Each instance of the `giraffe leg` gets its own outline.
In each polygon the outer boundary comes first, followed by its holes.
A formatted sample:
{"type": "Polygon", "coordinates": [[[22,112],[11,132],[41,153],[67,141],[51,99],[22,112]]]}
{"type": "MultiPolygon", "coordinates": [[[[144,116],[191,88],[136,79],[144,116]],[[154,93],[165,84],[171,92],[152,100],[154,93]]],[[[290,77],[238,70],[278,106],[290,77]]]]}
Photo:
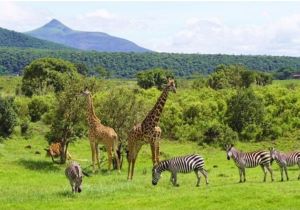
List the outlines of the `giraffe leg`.
{"type": "Polygon", "coordinates": [[[92,142],[90,143],[92,155],[92,159],[93,173],[95,173],[95,143],[92,142]]]}
{"type": "Polygon", "coordinates": [[[112,148],[111,147],[107,147],[108,159],[108,170],[110,171],[111,170],[112,160],[112,148]]]}
{"type": "Polygon", "coordinates": [[[134,168],[136,160],[136,157],[132,159],[131,173],[130,179],[132,180],[132,178],[134,174],[134,168]]]}
{"type": "Polygon", "coordinates": [[[96,162],[97,160],[98,169],[100,169],[100,165],[99,156],[99,150],[98,143],[96,143],[95,146],[96,162]]]}
{"type": "Polygon", "coordinates": [[[129,156],[128,161],[128,173],[127,180],[130,180],[131,172],[132,160],[129,156]]]}
{"type": "Polygon", "coordinates": [[[159,164],[159,149],[160,145],[159,147],[159,141],[156,141],[155,144],[155,159],[156,157],[155,161],[156,163],[154,164],[159,164]]]}
{"type": "Polygon", "coordinates": [[[117,164],[117,169],[119,173],[120,171],[120,162],[119,157],[117,153],[117,150],[114,150],[114,154],[117,164]]]}
{"type": "Polygon", "coordinates": [[[152,156],[153,167],[156,163],[156,156],[155,147],[154,143],[150,143],[151,150],[152,156]]]}

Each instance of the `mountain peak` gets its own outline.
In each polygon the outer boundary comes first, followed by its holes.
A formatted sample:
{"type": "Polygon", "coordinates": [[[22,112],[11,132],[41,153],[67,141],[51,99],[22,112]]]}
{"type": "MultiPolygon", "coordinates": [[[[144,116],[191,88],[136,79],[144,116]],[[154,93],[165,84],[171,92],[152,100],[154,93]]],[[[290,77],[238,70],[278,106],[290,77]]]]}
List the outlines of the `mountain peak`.
{"type": "Polygon", "coordinates": [[[62,23],[58,20],[56,19],[52,19],[52,20],[43,26],[42,28],[54,28],[64,30],[71,30],[71,29],[62,23]]]}

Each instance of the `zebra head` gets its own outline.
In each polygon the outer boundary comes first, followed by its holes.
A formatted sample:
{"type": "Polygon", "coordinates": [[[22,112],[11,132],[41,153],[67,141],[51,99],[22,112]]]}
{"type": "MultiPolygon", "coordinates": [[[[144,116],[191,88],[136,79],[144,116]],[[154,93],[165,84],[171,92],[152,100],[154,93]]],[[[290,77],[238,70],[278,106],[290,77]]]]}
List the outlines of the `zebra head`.
{"type": "Polygon", "coordinates": [[[229,161],[232,156],[234,154],[232,153],[232,149],[234,145],[232,144],[228,145],[225,145],[225,147],[227,155],[227,158],[229,161]]]}
{"type": "Polygon", "coordinates": [[[152,170],[152,183],[153,185],[157,185],[158,182],[161,176],[161,172],[159,171],[157,166],[154,166],[152,170]]]}
{"type": "Polygon", "coordinates": [[[279,151],[276,151],[274,147],[271,147],[269,148],[271,159],[274,160],[277,158],[278,152],[279,151]]]}

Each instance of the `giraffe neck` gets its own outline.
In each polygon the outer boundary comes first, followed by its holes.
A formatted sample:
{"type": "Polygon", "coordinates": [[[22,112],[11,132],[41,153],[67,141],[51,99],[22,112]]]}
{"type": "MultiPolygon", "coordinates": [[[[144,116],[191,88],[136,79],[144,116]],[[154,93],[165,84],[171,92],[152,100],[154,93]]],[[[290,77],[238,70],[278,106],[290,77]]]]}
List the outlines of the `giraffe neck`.
{"type": "Polygon", "coordinates": [[[93,104],[93,101],[91,95],[88,95],[88,102],[87,106],[88,116],[87,115],[89,125],[92,126],[96,123],[98,123],[96,122],[100,123],[100,121],[96,115],[95,112],[93,104]]]}
{"type": "Polygon", "coordinates": [[[142,128],[147,130],[148,129],[152,129],[156,126],[157,126],[161,114],[167,99],[169,91],[168,87],[166,87],[163,91],[159,98],[158,99],[155,105],[145,118],[142,123],[142,128]]]}

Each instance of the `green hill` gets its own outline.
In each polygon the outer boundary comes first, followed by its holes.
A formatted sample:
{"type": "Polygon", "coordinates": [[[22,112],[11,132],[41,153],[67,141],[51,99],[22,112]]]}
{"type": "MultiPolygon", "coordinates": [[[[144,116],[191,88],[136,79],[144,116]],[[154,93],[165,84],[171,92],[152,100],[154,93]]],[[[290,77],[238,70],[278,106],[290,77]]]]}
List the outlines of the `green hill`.
{"type": "Polygon", "coordinates": [[[64,49],[71,49],[68,47],[64,46],[60,44],[54,43],[47,41],[39,39],[20,33],[2,28],[0,28],[0,46],[3,47],[11,47],[28,48],[47,49],[57,50],[64,49]]]}
{"type": "Polygon", "coordinates": [[[174,72],[176,76],[188,76],[196,73],[207,74],[211,73],[219,64],[241,64],[252,70],[257,70],[267,72],[272,72],[284,68],[289,67],[296,70],[300,70],[300,57],[269,56],[244,56],[224,55],[186,54],[164,53],[119,53],[90,52],[71,50],[57,50],[41,49],[1,48],[0,46],[0,72],[6,72],[10,74],[18,74],[27,65],[35,59],[45,57],[51,57],[64,59],[76,63],[81,63],[85,65],[89,68],[90,73],[98,66],[104,66],[115,77],[131,78],[135,76],[137,72],[151,68],[159,67],[163,68],[170,69],[174,72]]]}

